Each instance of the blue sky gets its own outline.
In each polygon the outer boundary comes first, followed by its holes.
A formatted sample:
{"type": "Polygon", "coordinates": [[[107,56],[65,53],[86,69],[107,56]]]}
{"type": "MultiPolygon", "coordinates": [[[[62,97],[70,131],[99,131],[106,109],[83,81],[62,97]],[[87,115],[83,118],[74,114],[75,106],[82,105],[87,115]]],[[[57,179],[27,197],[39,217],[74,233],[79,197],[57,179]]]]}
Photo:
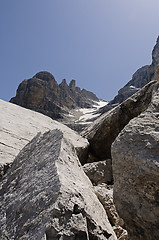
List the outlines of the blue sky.
{"type": "Polygon", "coordinates": [[[23,80],[31,77],[36,73],[43,70],[50,71],[54,76],[59,84],[65,77],[68,83],[74,78],[78,86],[94,92],[100,98],[107,100],[111,100],[116,95],[118,90],[130,80],[133,73],[140,67],[151,63],[151,53],[159,32],[158,26],[159,22],[159,13],[158,15],[159,4],[159,0],[134,0],[130,1],[126,0],[0,0],[0,73],[1,79],[0,98],[7,101],[14,96],[19,83],[23,80]]]}

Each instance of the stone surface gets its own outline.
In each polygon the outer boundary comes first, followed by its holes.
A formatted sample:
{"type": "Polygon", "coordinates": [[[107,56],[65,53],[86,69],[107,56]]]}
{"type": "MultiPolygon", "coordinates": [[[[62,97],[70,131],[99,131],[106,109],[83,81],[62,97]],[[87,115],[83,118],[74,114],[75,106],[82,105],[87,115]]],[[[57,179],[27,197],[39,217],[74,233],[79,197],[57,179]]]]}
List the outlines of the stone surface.
{"type": "Polygon", "coordinates": [[[66,139],[60,130],[54,130],[43,134],[39,134],[27,145],[23,149],[16,158],[11,167],[7,172],[3,179],[2,186],[0,193],[1,210],[0,215],[0,239],[3,240],[38,240],[69,240],[91,240],[113,240],[117,239],[108,220],[105,210],[95,194],[91,182],[85,174],[75,152],[70,140],[66,139]]]}
{"type": "Polygon", "coordinates": [[[84,89],[82,90],[75,85],[75,80],[72,80],[68,86],[65,78],[64,78],[59,86],[52,74],[45,71],[43,71],[38,73],[34,76],[28,80],[24,80],[19,86],[17,90],[16,96],[11,99],[10,102],[14,103],[21,106],[44,114],[54,119],[62,119],[64,114],[68,113],[68,110],[77,107],[92,107],[93,101],[97,101],[99,100],[96,95],[84,89]]]}
{"type": "Polygon", "coordinates": [[[90,143],[89,152],[89,159],[86,161],[96,161],[111,158],[111,145],[122,129],[128,124],[130,120],[137,116],[142,112],[146,110],[148,106],[151,101],[152,93],[154,88],[159,85],[159,82],[156,80],[150,82],[140,90],[132,96],[116,107],[108,112],[104,114],[96,120],[93,124],[88,127],[82,132],[82,136],[86,137],[90,143]]]}
{"type": "Polygon", "coordinates": [[[114,107],[112,106],[115,104],[119,104],[125,100],[136,92],[141,88],[145,86],[148,82],[154,79],[155,79],[154,76],[156,68],[159,63],[159,37],[158,37],[155,45],[152,52],[152,63],[149,65],[144,66],[139,69],[133,74],[132,78],[124,87],[119,90],[117,95],[108,105],[105,109],[106,112],[108,108],[110,106],[114,107]]]}
{"type": "Polygon", "coordinates": [[[84,164],[83,169],[86,174],[89,178],[93,184],[93,185],[97,185],[101,183],[112,184],[113,182],[112,165],[111,159],[107,159],[107,160],[96,162],[84,164]]]}
{"type": "Polygon", "coordinates": [[[129,97],[133,95],[135,93],[140,89],[143,87],[150,81],[148,77],[148,73],[149,65],[147,65],[137,70],[133,75],[131,80],[122,88],[118,91],[118,95],[109,103],[112,104],[119,104],[124,101],[129,97]]]}
{"type": "Polygon", "coordinates": [[[110,222],[112,226],[123,226],[124,224],[123,220],[120,218],[116,210],[113,200],[113,185],[108,185],[103,183],[96,186],[94,186],[95,192],[100,201],[104,207],[108,216],[109,222],[110,222]]]}
{"type": "Polygon", "coordinates": [[[39,132],[43,133],[49,130],[60,129],[64,134],[72,143],[76,149],[81,162],[85,162],[87,154],[87,150],[88,144],[87,140],[83,138],[72,130],[66,126],[53,120],[50,118],[42,114],[23,108],[14,104],[10,103],[0,100],[0,110],[1,114],[0,123],[0,167],[0,175],[3,175],[4,169],[3,165],[11,163],[22,148],[39,132]]]}
{"type": "Polygon", "coordinates": [[[159,236],[159,83],[154,85],[152,101],[146,111],[142,113],[137,117],[130,121],[128,125],[124,128],[116,139],[112,146],[112,158],[114,182],[114,199],[117,210],[119,214],[124,220],[129,236],[129,240],[157,240],[159,236]]]}

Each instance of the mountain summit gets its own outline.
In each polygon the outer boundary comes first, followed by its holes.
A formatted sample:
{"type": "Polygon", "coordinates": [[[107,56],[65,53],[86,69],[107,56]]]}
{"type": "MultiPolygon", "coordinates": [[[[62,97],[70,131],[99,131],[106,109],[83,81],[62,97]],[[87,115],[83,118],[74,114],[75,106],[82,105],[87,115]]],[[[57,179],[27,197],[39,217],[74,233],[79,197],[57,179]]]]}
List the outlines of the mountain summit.
{"type": "Polygon", "coordinates": [[[10,102],[14,103],[21,106],[44,114],[54,119],[63,118],[63,113],[67,113],[69,109],[73,109],[77,107],[82,108],[87,108],[91,107],[94,101],[99,101],[96,95],[84,89],[82,90],[78,87],[76,87],[76,83],[73,79],[68,86],[66,79],[63,79],[59,86],[53,75],[49,72],[45,71],[41,71],[34,75],[32,78],[22,81],[19,86],[17,90],[16,96],[11,99],[10,102]]]}

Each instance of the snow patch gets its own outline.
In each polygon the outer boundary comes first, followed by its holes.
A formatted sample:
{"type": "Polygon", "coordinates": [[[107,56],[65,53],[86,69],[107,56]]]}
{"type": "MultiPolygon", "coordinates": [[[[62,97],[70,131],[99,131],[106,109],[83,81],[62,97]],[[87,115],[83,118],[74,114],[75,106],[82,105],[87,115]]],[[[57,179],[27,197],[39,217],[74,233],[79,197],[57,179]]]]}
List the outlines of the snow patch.
{"type": "Polygon", "coordinates": [[[105,106],[109,103],[102,100],[99,101],[97,102],[98,101],[94,101],[94,106],[93,104],[92,108],[83,108],[76,110],[79,111],[83,114],[81,115],[78,121],[78,122],[80,121],[84,122],[82,121],[87,121],[85,124],[89,124],[91,122],[88,122],[88,120],[90,120],[98,117],[102,114],[98,113],[95,112],[100,109],[100,108],[105,106]]]}
{"type": "Polygon", "coordinates": [[[133,89],[138,90],[142,88],[136,88],[135,86],[131,85],[130,84],[130,88],[133,89]]]}

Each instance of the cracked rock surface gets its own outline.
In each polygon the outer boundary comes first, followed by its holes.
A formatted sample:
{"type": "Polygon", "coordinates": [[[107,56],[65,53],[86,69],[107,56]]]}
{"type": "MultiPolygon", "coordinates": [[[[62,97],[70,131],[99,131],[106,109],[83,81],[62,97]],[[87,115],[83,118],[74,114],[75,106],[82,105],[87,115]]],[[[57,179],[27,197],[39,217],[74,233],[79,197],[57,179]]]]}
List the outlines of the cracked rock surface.
{"type": "Polygon", "coordinates": [[[154,85],[152,99],[150,104],[146,111],[142,113],[137,117],[130,121],[128,125],[124,128],[116,139],[112,146],[112,157],[114,180],[114,199],[117,210],[119,214],[123,219],[126,225],[130,240],[157,240],[159,236],[159,82],[154,85]]]}
{"type": "Polygon", "coordinates": [[[24,146],[29,143],[32,138],[35,137],[38,132],[42,132],[43,133],[49,130],[58,129],[62,130],[64,134],[72,143],[76,149],[79,157],[81,161],[84,161],[87,150],[88,144],[87,140],[83,138],[72,130],[66,126],[42,114],[21,107],[14,104],[10,103],[0,100],[0,110],[1,114],[0,123],[0,178],[4,174],[10,163],[12,163],[15,157],[24,146]]]}
{"type": "Polygon", "coordinates": [[[4,176],[0,193],[1,210],[0,215],[0,240],[29,240],[69,240],[107,240],[105,239],[113,240],[117,239],[115,234],[109,222],[105,211],[94,192],[92,184],[84,172],[72,144],[70,140],[65,138],[64,134],[59,130],[53,130],[43,134],[39,134],[28,144],[23,148],[14,161],[11,167],[4,176]]]}

